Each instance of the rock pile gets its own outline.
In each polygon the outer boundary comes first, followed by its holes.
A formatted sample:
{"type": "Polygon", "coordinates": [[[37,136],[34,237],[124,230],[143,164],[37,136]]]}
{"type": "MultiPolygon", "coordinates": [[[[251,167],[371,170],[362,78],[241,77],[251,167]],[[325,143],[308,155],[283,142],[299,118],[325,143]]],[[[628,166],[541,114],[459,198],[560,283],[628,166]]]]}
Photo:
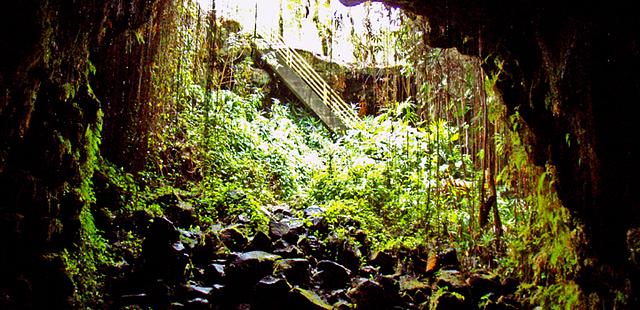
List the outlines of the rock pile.
{"type": "Polygon", "coordinates": [[[331,235],[321,208],[311,207],[303,213],[306,218],[296,218],[287,209],[272,214],[268,232],[259,232],[247,237],[247,229],[241,225],[214,228],[203,232],[178,229],[168,218],[154,217],[146,232],[141,259],[130,267],[129,274],[113,285],[113,306],[121,308],[138,306],[166,309],[412,309],[516,309],[520,306],[511,298],[515,290],[512,280],[486,274],[463,272],[454,248],[430,256],[421,251],[402,253],[388,251],[369,253],[367,235],[353,226],[354,242],[331,235]]]}

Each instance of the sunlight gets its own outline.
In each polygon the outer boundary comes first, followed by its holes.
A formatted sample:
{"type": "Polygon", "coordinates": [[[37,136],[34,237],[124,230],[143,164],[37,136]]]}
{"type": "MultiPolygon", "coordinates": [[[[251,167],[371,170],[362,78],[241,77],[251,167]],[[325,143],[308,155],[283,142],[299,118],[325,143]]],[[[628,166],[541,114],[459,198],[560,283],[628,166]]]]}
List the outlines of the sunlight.
{"type": "MultiPolygon", "coordinates": [[[[353,54],[354,46],[352,35],[358,36],[366,32],[365,20],[367,15],[367,8],[365,4],[347,8],[338,1],[329,1],[328,5],[322,3],[318,9],[318,22],[325,27],[325,31],[333,31],[333,38],[331,45],[331,52],[323,56],[322,45],[318,27],[314,20],[314,5],[313,1],[277,0],[255,0],[249,1],[215,0],[215,6],[218,17],[236,20],[243,26],[243,31],[253,34],[254,28],[259,33],[270,33],[277,32],[279,25],[279,6],[282,5],[283,23],[283,35],[286,42],[295,48],[308,51],[330,61],[346,64],[350,64],[356,61],[353,54]]],[[[379,33],[383,31],[393,31],[399,28],[400,9],[386,8],[382,3],[371,3],[369,9],[370,25],[372,33],[379,33]]],[[[376,60],[379,65],[387,65],[396,63],[391,54],[380,51],[376,56],[376,60]]],[[[197,0],[201,7],[207,10],[211,9],[211,0],[197,0]]]]}

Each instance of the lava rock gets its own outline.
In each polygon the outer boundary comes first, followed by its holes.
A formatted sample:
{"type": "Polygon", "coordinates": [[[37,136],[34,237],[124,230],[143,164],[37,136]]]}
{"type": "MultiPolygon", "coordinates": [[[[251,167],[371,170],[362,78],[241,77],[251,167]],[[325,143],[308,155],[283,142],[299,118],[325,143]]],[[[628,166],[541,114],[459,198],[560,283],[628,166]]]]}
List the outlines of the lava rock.
{"type": "Polygon", "coordinates": [[[272,243],[271,239],[268,235],[261,231],[258,231],[253,237],[249,243],[247,249],[253,251],[271,251],[272,249],[272,243]]]}
{"type": "Polygon", "coordinates": [[[289,295],[292,305],[291,309],[298,309],[321,310],[328,310],[332,309],[332,306],[328,304],[312,291],[307,290],[297,287],[295,287],[289,295]]]}
{"type": "Polygon", "coordinates": [[[322,208],[316,205],[312,205],[312,206],[306,208],[303,212],[305,217],[309,219],[316,217],[323,217],[325,212],[322,208]]]}
{"type": "Polygon", "coordinates": [[[507,277],[502,280],[500,284],[501,284],[502,293],[505,295],[509,295],[513,294],[517,291],[519,284],[518,280],[512,277],[507,277]]]}
{"type": "Polygon", "coordinates": [[[211,307],[210,303],[208,299],[202,298],[193,298],[185,303],[185,308],[188,309],[192,309],[196,310],[203,309],[203,310],[207,309],[211,309],[211,307]]]}
{"type": "Polygon", "coordinates": [[[185,285],[183,288],[185,296],[189,299],[199,298],[208,299],[214,289],[213,287],[200,286],[193,284],[188,284],[190,285],[185,285]]]}
{"type": "Polygon", "coordinates": [[[174,295],[173,289],[163,280],[158,280],[151,284],[151,286],[148,291],[149,295],[149,299],[151,303],[151,307],[155,309],[165,309],[169,306],[171,299],[174,295]]]}
{"type": "Polygon", "coordinates": [[[144,234],[149,228],[150,224],[154,218],[153,214],[148,210],[145,209],[141,210],[134,211],[133,215],[129,218],[122,219],[123,223],[122,223],[121,227],[126,230],[132,231],[140,235],[144,235],[144,234]]]}
{"type": "Polygon", "coordinates": [[[433,310],[448,310],[465,309],[469,308],[463,299],[456,295],[449,292],[446,292],[436,297],[434,304],[433,310]]]}
{"type": "Polygon", "coordinates": [[[291,217],[292,215],[291,210],[289,206],[285,204],[281,205],[273,206],[271,206],[271,212],[270,212],[273,218],[277,219],[278,221],[281,220],[286,217],[291,217]]]}
{"type": "Polygon", "coordinates": [[[289,294],[291,287],[285,279],[271,276],[268,276],[261,279],[255,286],[255,298],[251,308],[256,309],[287,309],[289,305],[289,294]]]}
{"type": "Polygon", "coordinates": [[[202,236],[202,242],[199,242],[195,247],[192,252],[192,261],[196,264],[200,265],[204,265],[208,262],[214,259],[219,248],[223,245],[221,241],[218,236],[212,232],[210,232],[202,236]]]}
{"type": "Polygon", "coordinates": [[[354,238],[356,242],[358,242],[360,251],[365,257],[369,257],[371,254],[371,245],[367,235],[365,231],[361,229],[358,229],[355,233],[355,234],[354,238]]]}
{"type": "Polygon", "coordinates": [[[274,249],[273,253],[281,256],[287,258],[293,258],[302,256],[303,254],[302,250],[300,250],[297,246],[289,244],[288,242],[282,239],[279,239],[274,242],[273,246],[275,250],[274,249]]]}
{"type": "Polygon", "coordinates": [[[178,239],[180,234],[171,221],[163,217],[155,218],[148,231],[145,239],[142,245],[142,252],[148,277],[179,281],[184,279],[187,264],[189,263],[189,256],[183,244],[178,239]]]}
{"type": "Polygon", "coordinates": [[[284,248],[280,248],[273,251],[275,255],[276,254],[286,258],[292,258],[299,257],[303,255],[302,251],[296,246],[292,245],[290,245],[284,248]]]}
{"type": "Polygon", "coordinates": [[[299,237],[304,230],[304,222],[302,219],[291,217],[286,217],[279,221],[271,220],[269,227],[269,233],[271,237],[275,239],[280,238],[285,240],[290,243],[296,243],[299,237]]]}
{"type": "Polygon", "coordinates": [[[429,296],[431,295],[432,289],[428,283],[415,278],[405,277],[400,279],[400,290],[405,296],[409,296],[416,304],[419,304],[428,301],[429,296]]]}
{"type": "Polygon", "coordinates": [[[398,280],[392,276],[386,275],[379,275],[374,279],[382,286],[384,293],[384,297],[388,304],[398,304],[400,301],[400,284],[398,280]]]}
{"type": "Polygon", "coordinates": [[[521,308],[521,304],[515,300],[512,299],[505,296],[501,296],[496,302],[490,300],[490,301],[486,303],[484,308],[482,309],[485,310],[512,310],[519,309],[521,308]]]}
{"type": "Polygon", "coordinates": [[[140,294],[126,294],[121,296],[118,301],[118,308],[123,308],[129,306],[142,306],[140,307],[148,306],[150,302],[149,297],[147,294],[143,293],[138,293],[140,294]]]}
{"type": "Polygon", "coordinates": [[[336,261],[353,271],[357,271],[360,265],[360,260],[361,254],[357,247],[350,241],[334,236],[330,236],[327,242],[327,251],[331,257],[335,257],[336,261]]]}
{"type": "Polygon", "coordinates": [[[165,208],[165,214],[176,226],[180,227],[187,228],[196,224],[198,220],[194,207],[188,202],[182,201],[178,201],[175,203],[170,204],[168,208],[165,208]]]}
{"type": "Polygon", "coordinates": [[[294,285],[304,286],[309,284],[310,278],[310,265],[309,260],[301,258],[293,258],[289,259],[284,259],[276,261],[274,268],[274,275],[283,275],[288,282],[294,285]]]}
{"type": "Polygon", "coordinates": [[[462,276],[460,272],[456,270],[441,270],[438,275],[435,282],[436,286],[442,288],[446,288],[450,290],[458,290],[466,286],[461,277],[462,276]]]}
{"type": "Polygon", "coordinates": [[[354,302],[357,306],[358,309],[386,309],[387,305],[384,296],[384,290],[382,286],[378,283],[374,281],[366,279],[358,279],[358,284],[354,288],[349,291],[348,295],[354,302]]]}
{"type": "Polygon", "coordinates": [[[316,257],[322,257],[324,254],[324,248],[323,244],[319,241],[317,237],[312,235],[304,235],[299,238],[297,244],[298,248],[304,253],[316,257]]]}
{"type": "Polygon", "coordinates": [[[202,243],[204,237],[202,233],[199,229],[189,230],[178,229],[180,234],[179,239],[182,244],[188,249],[190,253],[197,247],[202,243]]]}
{"type": "Polygon", "coordinates": [[[396,257],[387,251],[377,251],[372,255],[370,260],[373,265],[380,267],[379,271],[383,274],[392,274],[395,272],[395,268],[397,264],[397,257],[396,257]]]}
{"type": "Polygon", "coordinates": [[[210,293],[209,299],[215,304],[222,304],[225,299],[226,286],[219,284],[213,284],[213,289],[210,293]]]}
{"type": "Polygon", "coordinates": [[[206,267],[205,271],[205,275],[206,279],[212,283],[220,283],[224,282],[226,275],[225,271],[226,267],[222,264],[212,263],[206,267]]]}
{"type": "Polygon", "coordinates": [[[479,302],[482,297],[492,292],[494,295],[499,294],[500,288],[500,284],[496,280],[485,275],[473,274],[465,281],[469,286],[470,295],[474,303],[479,302]]]}
{"type": "Polygon", "coordinates": [[[345,301],[338,301],[338,302],[334,304],[332,309],[335,310],[350,310],[354,309],[355,306],[345,301]]]}
{"type": "Polygon", "coordinates": [[[157,217],[152,220],[153,221],[149,228],[147,232],[147,240],[152,239],[150,240],[157,241],[164,243],[172,243],[178,241],[180,233],[175,226],[170,220],[165,217],[157,217]]]}
{"type": "Polygon", "coordinates": [[[453,248],[449,248],[444,251],[438,254],[438,265],[443,269],[456,270],[460,270],[460,263],[457,256],[457,251],[453,248]]]}
{"type": "Polygon", "coordinates": [[[311,223],[310,229],[317,232],[321,234],[326,234],[329,229],[329,224],[325,217],[325,213],[323,209],[318,206],[314,206],[307,207],[304,211],[304,215],[307,220],[311,223]]]}
{"type": "Polygon", "coordinates": [[[328,260],[321,260],[316,266],[319,271],[316,276],[321,282],[323,287],[327,288],[336,289],[345,287],[349,283],[350,279],[350,271],[345,267],[335,262],[328,260]]]}
{"type": "Polygon", "coordinates": [[[226,273],[228,282],[235,286],[252,286],[260,279],[268,275],[271,275],[273,271],[273,265],[275,261],[281,258],[280,256],[261,251],[250,251],[252,252],[241,253],[227,268],[226,273]]]}
{"type": "Polygon", "coordinates": [[[376,275],[379,271],[379,268],[374,267],[369,265],[368,265],[360,268],[359,273],[361,275],[364,277],[372,277],[376,275]]]}
{"type": "Polygon", "coordinates": [[[242,251],[247,246],[248,242],[247,238],[240,230],[238,226],[230,226],[220,231],[219,235],[222,242],[229,250],[234,251],[242,251]]]}

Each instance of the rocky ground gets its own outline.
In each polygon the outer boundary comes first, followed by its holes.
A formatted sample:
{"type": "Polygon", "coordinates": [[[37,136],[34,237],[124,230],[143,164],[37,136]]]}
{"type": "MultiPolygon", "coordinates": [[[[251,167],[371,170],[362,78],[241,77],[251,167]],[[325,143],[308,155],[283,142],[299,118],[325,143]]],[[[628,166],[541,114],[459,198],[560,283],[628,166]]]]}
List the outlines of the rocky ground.
{"type": "Polygon", "coordinates": [[[268,233],[258,232],[248,237],[242,224],[229,225],[214,225],[205,231],[180,229],[193,223],[193,214],[186,208],[174,207],[175,212],[167,212],[167,217],[148,218],[143,211],[132,219],[145,228],[141,256],[126,258],[110,280],[107,295],[112,308],[137,309],[141,308],[168,309],[517,309],[521,307],[513,297],[518,284],[515,280],[480,272],[463,270],[455,249],[447,249],[432,255],[421,249],[375,252],[371,252],[368,238],[355,221],[345,218],[343,224],[351,231],[354,242],[339,238],[332,234],[322,209],[310,206],[298,218],[286,207],[264,208],[270,220],[268,233]]]}

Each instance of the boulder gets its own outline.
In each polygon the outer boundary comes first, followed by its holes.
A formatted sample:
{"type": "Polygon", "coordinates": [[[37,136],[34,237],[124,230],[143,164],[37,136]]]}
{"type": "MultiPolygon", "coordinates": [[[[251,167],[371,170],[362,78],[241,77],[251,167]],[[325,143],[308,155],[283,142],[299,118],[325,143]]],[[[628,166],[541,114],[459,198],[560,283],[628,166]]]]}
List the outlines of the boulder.
{"type": "Polygon", "coordinates": [[[354,288],[349,291],[348,296],[353,300],[357,307],[357,309],[388,309],[388,304],[384,297],[384,290],[382,286],[378,283],[374,281],[367,279],[362,278],[357,280],[357,284],[354,288]]]}
{"type": "Polygon", "coordinates": [[[194,248],[192,252],[192,261],[196,264],[200,265],[204,265],[215,258],[218,251],[223,245],[218,235],[212,232],[208,232],[202,236],[201,242],[198,243],[194,248]]]}
{"type": "Polygon", "coordinates": [[[303,252],[297,246],[289,244],[288,242],[282,239],[278,239],[273,243],[273,247],[274,249],[273,253],[281,256],[287,258],[293,258],[303,256],[303,252]]]}
{"type": "Polygon", "coordinates": [[[144,260],[144,264],[147,275],[152,278],[180,281],[184,279],[186,272],[186,267],[189,262],[189,256],[186,249],[183,244],[179,241],[179,233],[171,221],[162,217],[157,217],[150,226],[142,245],[142,253],[144,260]]]}
{"type": "Polygon", "coordinates": [[[185,284],[180,286],[176,291],[179,299],[187,300],[191,300],[197,298],[206,299],[208,300],[211,294],[214,289],[213,287],[200,286],[194,283],[185,284]]]}
{"type": "Polygon", "coordinates": [[[117,303],[117,307],[120,308],[130,307],[134,306],[143,307],[148,306],[150,303],[149,297],[147,294],[143,293],[139,293],[137,294],[127,294],[120,296],[120,297],[117,303]]]}
{"type": "Polygon", "coordinates": [[[450,290],[458,290],[464,287],[466,287],[466,283],[462,280],[462,275],[459,271],[455,270],[441,270],[438,274],[435,281],[435,285],[440,288],[446,288],[450,290]]]}
{"type": "Polygon", "coordinates": [[[374,266],[378,266],[380,273],[385,274],[391,274],[395,273],[395,268],[398,261],[396,257],[388,251],[376,251],[371,257],[370,261],[374,266]]]}
{"type": "Polygon", "coordinates": [[[496,301],[490,300],[484,305],[483,310],[513,310],[520,309],[522,308],[519,302],[516,301],[510,298],[503,296],[502,296],[496,301]]]}
{"type": "Polygon", "coordinates": [[[295,244],[298,240],[299,236],[304,232],[304,222],[302,219],[293,217],[285,217],[279,221],[273,220],[271,221],[269,227],[269,233],[272,238],[276,239],[280,238],[286,240],[287,242],[295,244]]]}
{"type": "Polygon", "coordinates": [[[436,298],[431,304],[431,309],[436,310],[455,310],[459,309],[461,310],[465,309],[469,309],[469,307],[465,302],[464,298],[457,294],[449,292],[445,292],[435,297],[436,298]]]}
{"type": "Polygon", "coordinates": [[[457,252],[454,248],[449,248],[445,250],[436,254],[431,254],[428,258],[426,263],[425,272],[428,274],[432,274],[441,269],[454,270],[460,270],[461,265],[457,257],[457,252]]]}
{"type": "Polygon", "coordinates": [[[285,279],[278,277],[270,276],[266,276],[257,283],[255,287],[255,297],[252,305],[252,309],[285,309],[289,308],[289,295],[291,287],[285,279]]]}
{"type": "Polygon", "coordinates": [[[174,295],[172,287],[166,281],[162,280],[158,280],[150,284],[152,285],[148,288],[149,298],[151,304],[151,308],[158,309],[164,309],[168,307],[171,303],[171,299],[174,295]]]}
{"type": "Polygon", "coordinates": [[[440,268],[452,270],[460,270],[460,263],[457,256],[457,251],[453,248],[449,248],[445,250],[438,254],[438,264],[440,268]]]}
{"type": "Polygon", "coordinates": [[[297,247],[304,253],[311,256],[318,257],[322,257],[324,254],[324,248],[323,244],[319,241],[317,237],[312,235],[304,235],[299,238],[297,243],[297,247]]]}
{"type": "Polygon", "coordinates": [[[491,293],[495,295],[499,294],[501,289],[500,284],[496,279],[487,275],[476,274],[472,274],[466,281],[469,287],[470,295],[473,303],[478,303],[482,297],[491,293]]]}
{"type": "Polygon", "coordinates": [[[227,268],[226,273],[227,282],[235,288],[239,286],[250,287],[257,283],[259,279],[272,274],[273,270],[273,265],[275,261],[281,258],[280,256],[261,251],[253,251],[239,254],[236,259],[231,262],[227,268]]]}
{"type": "Polygon", "coordinates": [[[248,250],[255,251],[271,251],[272,249],[272,243],[271,239],[268,235],[261,231],[258,231],[253,237],[249,243],[247,247],[248,250]]]}
{"type": "Polygon", "coordinates": [[[325,213],[323,209],[318,206],[314,205],[309,207],[304,210],[304,215],[307,220],[311,223],[310,229],[317,232],[321,234],[326,234],[329,228],[329,224],[325,217],[325,213]]]}
{"type": "Polygon", "coordinates": [[[198,219],[193,206],[189,202],[183,201],[179,201],[170,204],[164,211],[165,214],[176,226],[184,228],[188,228],[197,224],[198,219]]]}
{"type": "Polygon", "coordinates": [[[332,306],[328,304],[315,293],[312,291],[307,290],[297,287],[295,287],[289,295],[292,304],[290,309],[297,309],[320,310],[328,310],[332,309],[332,306]]]}
{"type": "Polygon", "coordinates": [[[208,282],[213,283],[223,283],[225,280],[226,274],[225,269],[226,269],[225,265],[216,263],[210,263],[205,269],[205,277],[208,282]]]}
{"type": "Polygon", "coordinates": [[[165,217],[157,217],[152,219],[152,222],[147,231],[146,237],[148,239],[144,241],[150,240],[157,241],[163,243],[172,243],[178,241],[180,233],[175,226],[170,220],[165,217]]]}
{"type": "Polygon", "coordinates": [[[518,288],[519,284],[518,280],[512,277],[506,277],[500,282],[501,286],[502,294],[507,295],[515,294],[518,288]]]}
{"type": "Polygon", "coordinates": [[[326,288],[335,289],[344,288],[350,281],[350,271],[345,267],[333,261],[327,260],[323,260],[317,263],[317,266],[316,266],[319,272],[314,276],[321,282],[322,287],[326,288]]]}
{"type": "Polygon", "coordinates": [[[310,280],[310,265],[309,260],[301,258],[292,258],[288,259],[282,259],[275,262],[274,271],[274,275],[282,275],[290,283],[294,285],[303,286],[308,285],[310,280]]]}
{"type": "Polygon", "coordinates": [[[384,294],[384,298],[388,304],[400,304],[400,283],[394,276],[384,275],[379,275],[374,279],[382,286],[384,294]]]}
{"type": "Polygon", "coordinates": [[[400,279],[399,283],[401,294],[402,295],[411,299],[415,304],[419,304],[428,301],[430,295],[432,291],[431,286],[425,281],[421,281],[420,279],[409,277],[404,277],[400,279]]]}
{"type": "Polygon", "coordinates": [[[370,278],[374,276],[379,273],[379,268],[368,265],[367,265],[360,268],[359,273],[362,276],[368,278],[370,278]]]}
{"type": "Polygon", "coordinates": [[[369,257],[371,254],[371,246],[370,242],[366,233],[363,229],[358,229],[355,233],[354,240],[358,243],[360,252],[366,257],[369,257]]]}
{"type": "Polygon", "coordinates": [[[360,264],[360,260],[361,254],[358,248],[351,240],[347,240],[333,235],[328,238],[326,249],[331,258],[335,258],[336,261],[345,266],[349,269],[353,271],[358,271],[360,264]]]}
{"type": "Polygon", "coordinates": [[[209,300],[205,298],[202,298],[198,297],[200,298],[195,298],[188,300],[185,304],[184,310],[185,309],[186,309],[201,310],[199,309],[206,310],[211,309],[211,306],[209,300]]]}
{"type": "Polygon", "coordinates": [[[236,252],[244,250],[248,243],[248,239],[240,230],[239,226],[231,226],[221,230],[219,234],[220,239],[225,246],[230,250],[236,252]]]}

